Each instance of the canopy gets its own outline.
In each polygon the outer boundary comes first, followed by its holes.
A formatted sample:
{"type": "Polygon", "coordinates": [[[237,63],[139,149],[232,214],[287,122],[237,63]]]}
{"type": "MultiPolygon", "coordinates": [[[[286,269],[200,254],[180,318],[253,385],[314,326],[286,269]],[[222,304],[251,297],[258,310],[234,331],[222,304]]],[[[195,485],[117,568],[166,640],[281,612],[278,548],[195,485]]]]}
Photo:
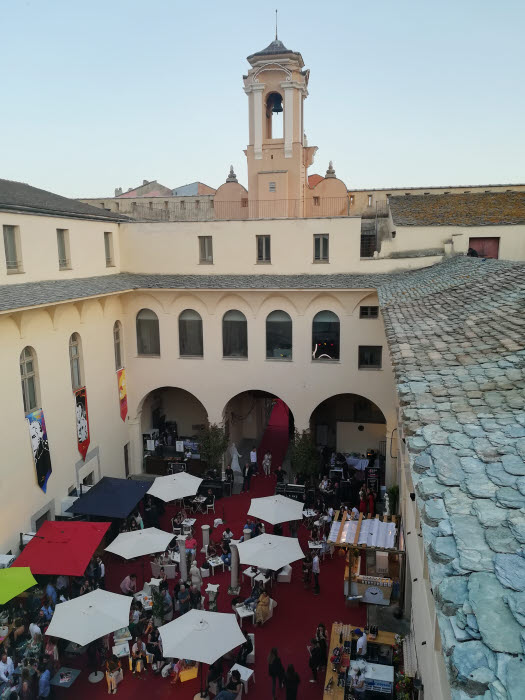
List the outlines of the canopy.
{"type": "Polygon", "coordinates": [[[66,602],[57,604],[50,624],[46,631],[47,636],[66,639],[82,646],[124,627],[128,627],[130,609],[132,597],[111,593],[101,589],[96,590],[66,602]]]}
{"type": "Polygon", "coordinates": [[[153,527],[143,529],[119,534],[111,544],[104,550],[122,557],[128,559],[159,552],[164,552],[175,535],[153,527]]]}
{"type": "Polygon", "coordinates": [[[159,628],[163,649],[164,657],[184,658],[204,663],[211,664],[223,655],[245,642],[245,637],[238,624],[235,615],[198,610],[193,609],[169,623],[159,628]]]}
{"type": "Polygon", "coordinates": [[[37,583],[33,576],[29,567],[11,567],[13,568],[0,569],[0,605],[3,605],[16,596],[33,586],[37,583]]]}
{"type": "Polygon", "coordinates": [[[197,494],[198,489],[203,480],[202,479],[183,472],[167,476],[157,477],[149,489],[147,493],[167,502],[188,497],[197,494]]]}
{"type": "Polygon", "coordinates": [[[103,522],[94,523],[77,521],[70,522],[64,521],[45,521],[36,534],[29,542],[14,563],[12,567],[25,567],[29,566],[34,574],[82,576],[86,569],[95,551],[111,523],[103,522]]]}
{"type": "Polygon", "coordinates": [[[292,562],[301,559],[305,556],[296,538],[276,536],[274,535],[264,534],[240,543],[237,546],[241,563],[275,571],[292,562]]]}
{"type": "Polygon", "coordinates": [[[303,516],[303,511],[304,503],[279,495],[252,499],[248,515],[258,518],[272,524],[276,524],[289,521],[297,520],[301,521],[303,516]]]}
{"type": "Polygon", "coordinates": [[[73,503],[66,511],[68,512],[96,516],[118,518],[125,518],[131,513],[147,491],[150,481],[104,477],[73,503]]]}

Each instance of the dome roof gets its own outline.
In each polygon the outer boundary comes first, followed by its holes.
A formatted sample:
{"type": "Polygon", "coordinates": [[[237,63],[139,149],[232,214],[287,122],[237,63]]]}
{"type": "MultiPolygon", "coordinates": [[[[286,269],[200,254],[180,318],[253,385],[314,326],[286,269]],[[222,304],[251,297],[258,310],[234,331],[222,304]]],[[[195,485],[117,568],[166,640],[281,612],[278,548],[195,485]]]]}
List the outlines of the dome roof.
{"type": "Polygon", "coordinates": [[[289,55],[296,56],[300,58],[301,56],[299,52],[295,52],[286,48],[281,40],[275,39],[267,47],[262,50],[248,56],[247,60],[253,59],[257,57],[284,55],[288,54],[289,55]]]}

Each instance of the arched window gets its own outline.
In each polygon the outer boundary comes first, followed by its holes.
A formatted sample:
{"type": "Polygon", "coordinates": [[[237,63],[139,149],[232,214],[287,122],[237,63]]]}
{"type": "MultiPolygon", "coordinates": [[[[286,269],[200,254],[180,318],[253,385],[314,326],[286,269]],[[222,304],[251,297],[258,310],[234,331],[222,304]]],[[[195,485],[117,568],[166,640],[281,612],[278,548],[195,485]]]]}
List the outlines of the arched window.
{"type": "Polygon", "coordinates": [[[81,339],[78,333],[73,333],[70,338],[69,343],[69,350],[70,364],[72,388],[74,391],[83,386],[83,364],[81,339]]]}
{"type": "Polygon", "coordinates": [[[203,357],[203,337],[202,320],[200,314],[192,309],[186,309],[179,315],[179,348],[181,356],[194,356],[203,357]]]}
{"type": "Polygon", "coordinates": [[[316,314],[313,320],[312,329],[312,359],[317,360],[338,360],[340,356],[340,324],[338,316],[334,313],[330,311],[324,310],[316,314]]]}
{"type": "Polygon", "coordinates": [[[136,322],[137,344],[137,351],[139,355],[160,355],[160,342],[159,323],[157,315],[151,309],[143,309],[137,313],[136,322]]]}
{"type": "Polygon", "coordinates": [[[243,313],[237,310],[230,310],[223,315],[223,357],[248,357],[247,331],[247,320],[243,313]]]}
{"type": "Polygon", "coordinates": [[[266,319],[266,357],[278,359],[288,358],[292,358],[292,321],[289,314],[281,310],[277,310],[270,313],[266,319]]]}
{"type": "Polygon", "coordinates": [[[123,355],[122,340],[122,327],[121,322],[117,320],[114,325],[113,330],[114,347],[115,361],[115,368],[117,371],[123,367],[123,363],[122,359],[123,355]]]}
{"type": "Polygon", "coordinates": [[[38,377],[35,351],[31,347],[27,346],[23,350],[20,356],[20,369],[24,409],[25,415],[38,408],[39,400],[38,377]]]}

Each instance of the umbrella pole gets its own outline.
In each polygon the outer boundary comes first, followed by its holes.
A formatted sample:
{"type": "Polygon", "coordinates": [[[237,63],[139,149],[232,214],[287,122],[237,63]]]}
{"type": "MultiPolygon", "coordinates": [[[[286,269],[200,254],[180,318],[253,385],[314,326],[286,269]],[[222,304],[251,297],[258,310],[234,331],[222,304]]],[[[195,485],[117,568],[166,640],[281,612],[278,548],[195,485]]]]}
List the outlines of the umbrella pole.
{"type": "Polygon", "coordinates": [[[209,700],[209,696],[207,692],[204,688],[203,675],[203,666],[204,666],[203,662],[200,662],[200,692],[195,695],[193,700],[209,700]]]}

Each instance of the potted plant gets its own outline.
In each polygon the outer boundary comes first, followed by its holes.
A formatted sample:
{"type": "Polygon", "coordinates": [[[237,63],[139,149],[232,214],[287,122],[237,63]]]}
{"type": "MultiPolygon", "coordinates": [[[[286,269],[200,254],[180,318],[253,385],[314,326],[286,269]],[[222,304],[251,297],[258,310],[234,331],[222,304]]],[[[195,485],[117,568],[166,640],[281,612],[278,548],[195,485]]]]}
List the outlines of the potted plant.
{"type": "Polygon", "coordinates": [[[399,499],[399,487],[396,483],[387,489],[389,504],[390,515],[397,515],[397,511],[399,499]]]}
{"type": "Polygon", "coordinates": [[[156,588],[152,588],[152,615],[153,623],[156,627],[160,627],[163,623],[164,617],[164,604],[163,600],[162,595],[156,588]]]}
{"type": "Polygon", "coordinates": [[[309,430],[305,430],[300,433],[296,430],[291,448],[291,463],[295,473],[304,475],[306,481],[311,483],[313,479],[317,474],[319,470],[319,456],[314,444],[312,436],[309,430]]]}
{"type": "Polygon", "coordinates": [[[207,463],[207,466],[210,470],[222,468],[222,458],[228,446],[228,438],[223,427],[216,424],[209,424],[203,431],[199,439],[199,446],[201,455],[207,463]]]}

